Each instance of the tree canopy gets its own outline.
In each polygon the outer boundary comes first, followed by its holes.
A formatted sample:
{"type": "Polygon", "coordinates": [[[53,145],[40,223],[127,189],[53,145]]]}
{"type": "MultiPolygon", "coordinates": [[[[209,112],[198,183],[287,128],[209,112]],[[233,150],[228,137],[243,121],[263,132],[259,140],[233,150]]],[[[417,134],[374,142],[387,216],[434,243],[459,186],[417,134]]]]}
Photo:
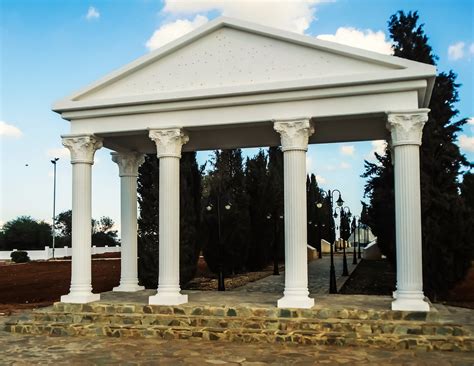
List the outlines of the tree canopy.
{"type": "MultiPolygon", "coordinates": [[[[465,119],[455,120],[458,113],[454,105],[458,100],[456,77],[453,71],[438,73],[431,98],[429,118],[424,128],[420,156],[423,252],[423,269],[425,293],[433,299],[445,296],[450,288],[465,276],[472,257],[473,218],[468,213],[466,201],[459,193],[460,184],[458,179],[464,166],[469,165],[456,144],[457,134],[465,123],[465,119]]],[[[396,261],[394,205],[394,181],[392,159],[388,148],[383,156],[376,155],[376,163],[365,161],[366,170],[362,177],[368,178],[365,191],[371,203],[368,209],[368,222],[378,239],[381,250],[392,261],[396,261]]],[[[394,41],[394,55],[412,60],[435,65],[437,58],[432,51],[417,12],[405,13],[401,11],[392,16],[388,22],[390,34],[394,41]]]]}

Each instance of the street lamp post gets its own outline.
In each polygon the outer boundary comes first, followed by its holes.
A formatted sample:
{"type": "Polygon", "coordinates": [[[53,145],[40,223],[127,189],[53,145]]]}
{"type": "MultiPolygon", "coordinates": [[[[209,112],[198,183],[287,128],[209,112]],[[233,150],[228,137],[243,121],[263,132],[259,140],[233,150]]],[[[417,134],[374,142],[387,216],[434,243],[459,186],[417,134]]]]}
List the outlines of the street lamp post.
{"type": "MultiPolygon", "coordinates": [[[[218,291],[225,291],[225,285],[223,267],[223,255],[221,233],[221,203],[222,201],[220,195],[220,190],[216,196],[216,206],[218,233],[218,262],[219,260],[218,269],[218,291]]],[[[224,200],[224,209],[228,211],[231,209],[231,204],[228,200],[224,200]]],[[[209,212],[213,211],[214,206],[210,200],[205,209],[209,212]]]]}
{"type": "MultiPolygon", "coordinates": [[[[358,227],[360,220],[360,216],[356,215],[355,214],[354,218],[356,221],[355,222],[353,234],[353,265],[356,265],[358,261],[357,260],[356,246],[355,242],[356,236],[356,228],[358,227]]],[[[357,230],[358,240],[357,242],[359,247],[360,247],[360,232],[361,231],[357,230]]]]}
{"type": "MultiPolygon", "coordinates": [[[[336,294],[337,292],[336,277],[335,273],[334,258],[333,247],[334,243],[330,243],[330,257],[331,261],[330,266],[330,279],[329,294],[336,294]]],[[[330,215],[332,215],[333,200],[334,192],[338,192],[338,198],[336,202],[337,206],[339,207],[343,206],[344,202],[341,196],[341,192],[336,189],[334,190],[328,190],[327,192],[321,191],[322,198],[329,197],[330,201],[330,215]]],[[[317,202],[317,207],[320,208],[322,207],[322,202],[317,202]]]]}
{"type": "Polygon", "coordinates": [[[54,168],[54,172],[53,177],[54,175],[53,192],[53,206],[52,227],[52,257],[54,260],[55,256],[55,240],[56,234],[55,230],[56,226],[55,210],[56,198],[56,168],[57,162],[60,158],[55,158],[50,162],[52,163],[54,168]]]}
{"type": "Polygon", "coordinates": [[[279,275],[278,256],[278,242],[277,238],[278,232],[278,226],[277,215],[273,215],[269,213],[266,217],[267,219],[268,220],[272,220],[273,226],[273,275],[279,275]]]}
{"type": "Polygon", "coordinates": [[[345,237],[346,231],[344,227],[343,229],[342,217],[342,213],[346,214],[348,218],[349,221],[352,215],[349,207],[345,206],[346,207],[336,207],[334,211],[334,218],[337,218],[337,209],[339,209],[341,214],[340,221],[340,229],[342,233],[343,234],[339,236],[342,238],[343,258],[343,269],[342,276],[347,276],[349,275],[347,262],[346,251],[345,237]]]}
{"type": "Polygon", "coordinates": [[[359,221],[357,224],[357,239],[359,243],[357,253],[357,258],[362,259],[362,255],[360,251],[360,227],[361,229],[360,218],[359,221]]]}

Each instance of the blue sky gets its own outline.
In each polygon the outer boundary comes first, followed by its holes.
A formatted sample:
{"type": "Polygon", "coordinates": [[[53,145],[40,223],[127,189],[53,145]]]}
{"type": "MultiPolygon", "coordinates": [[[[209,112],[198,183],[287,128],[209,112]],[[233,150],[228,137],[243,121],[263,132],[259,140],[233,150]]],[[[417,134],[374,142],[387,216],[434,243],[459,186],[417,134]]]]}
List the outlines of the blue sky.
{"type": "MultiPolygon", "coordinates": [[[[390,43],[386,27],[389,16],[399,10],[418,10],[431,44],[439,58],[438,67],[440,71],[454,70],[459,76],[461,101],[457,105],[461,117],[473,117],[474,84],[473,75],[474,44],[473,25],[474,6],[471,0],[392,1],[388,0],[284,1],[173,1],[163,2],[150,0],[122,1],[0,0],[1,74],[0,116],[0,224],[20,215],[28,215],[49,221],[52,215],[52,156],[58,156],[58,179],[57,212],[69,209],[71,204],[71,166],[60,142],[60,134],[68,133],[69,123],[50,110],[53,102],[176,37],[221,14],[242,18],[296,32],[389,53],[390,43]]],[[[321,187],[341,190],[348,205],[355,211],[360,211],[364,182],[360,175],[363,171],[363,160],[371,157],[374,148],[380,148],[380,143],[359,143],[312,145],[308,153],[308,170],[318,175],[321,187]]],[[[119,224],[119,182],[117,166],[110,160],[109,151],[102,149],[97,153],[93,173],[93,217],[110,216],[119,224]]],[[[460,146],[470,161],[474,161],[474,119],[460,135],[460,146]]],[[[201,161],[206,160],[207,152],[198,154],[201,161]]]]}

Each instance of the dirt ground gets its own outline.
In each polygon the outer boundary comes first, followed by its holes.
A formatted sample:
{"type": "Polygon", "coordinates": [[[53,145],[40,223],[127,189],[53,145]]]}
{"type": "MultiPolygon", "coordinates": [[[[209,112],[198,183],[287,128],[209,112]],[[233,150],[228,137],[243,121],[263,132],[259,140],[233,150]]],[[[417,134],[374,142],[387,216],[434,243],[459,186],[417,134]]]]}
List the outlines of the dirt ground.
{"type": "Polygon", "coordinates": [[[351,275],[339,292],[342,294],[355,294],[378,295],[388,295],[390,296],[395,289],[396,279],[396,272],[386,260],[361,260],[358,266],[351,275]]]}
{"type": "MultiPolygon", "coordinates": [[[[71,261],[62,259],[60,260],[40,261],[18,264],[10,264],[0,266],[0,313],[9,313],[13,310],[16,310],[49,305],[53,302],[59,301],[60,296],[67,293],[70,287],[71,261]]],[[[94,292],[102,292],[109,291],[119,284],[120,272],[120,258],[110,258],[108,259],[93,259],[92,264],[92,284],[94,292]]]]}
{"type": "MultiPolygon", "coordinates": [[[[70,258],[63,258],[56,260],[40,261],[18,264],[7,262],[0,262],[0,315],[7,315],[16,311],[51,305],[54,302],[59,301],[61,295],[68,293],[70,283],[71,265],[70,258]]],[[[120,274],[120,253],[107,253],[93,256],[92,267],[92,280],[93,292],[98,293],[109,291],[119,284],[120,274]]],[[[217,278],[207,270],[205,262],[200,261],[198,269],[197,277],[183,287],[183,289],[189,289],[209,291],[217,291],[217,278]]],[[[232,289],[271,275],[274,268],[270,266],[261,272],[251,272],[235,275],[225,279],[226,290],[232,289]]],[[[281,265],[280,270],[285,269],[281,265]]]]}

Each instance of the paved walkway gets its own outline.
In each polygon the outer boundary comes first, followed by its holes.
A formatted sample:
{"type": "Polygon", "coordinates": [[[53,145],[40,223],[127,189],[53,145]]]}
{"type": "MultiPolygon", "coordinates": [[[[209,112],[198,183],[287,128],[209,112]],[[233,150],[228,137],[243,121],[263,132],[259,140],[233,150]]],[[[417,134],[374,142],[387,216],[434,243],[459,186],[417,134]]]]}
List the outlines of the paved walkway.
{"type": "MultiPolygon", "coordinates": [[[[474,365],[474,354],[457,352],[432,352],[401,350],[392,351],[380,349],[358,347],[314,346],[283,344],[246,344],[223,342],[180,340],[172,340],[99,337],[90,338],[82,337],[57,337],[22,335],[11,334],[3,331],[3,324],[7,318],[0,316],[0,365],[144,365],[243,365],[247,366],[280,365],[431,365],[474,365]]],[[[353,306],[367,306],[370,298],[370,307],[387,308],[391,298],[385,297],[369,297],[353,295],[327,295],[329,268],[329,257],[309,263],[309,285],[311,294],[319,294],[317,305],[326,306],[330,303],[335,306],[340,302],[350,301],[353,306]]],[[[188,291],[193,301],[209,301],[211,296],[216,298],[225,296],[227,301],[242,301],[239,292],[248,292],[247,300],[262,301],[274,303],[283,290],[284,275],[271,276],[247,285],[239,290],[222,293],[205,293],[188,291]],[[258,295],[257,291],[264,291],[268,295],[258,295]]],[[[468,310],[441,306],[455,320],[463,322],[473,322],[473,312],[468,310]]],[[[130,300],[146,302],[150,291],[143,291],[135,294],[130,294],[130,300]]],[[[342,257],[336,256],[336,271],[339,288],[343,282],[340,275],[342,271],[342,257]]],[[[112,301],[118,294],[108,293],[103,296],[104,300],[112,301]]],[[[349,269],[353,271],[352,257],[348,256],[349,269]]],[[[18,317],[27,317],[26,312],[18,317]]]]}
{"type": "MultiPolygon", "coordinates": [[[[325,254],[322,259],[316,259],[308,263],[308,285],[310,293],[314,295],[323,294],[327,294],[329,290],[330,256],[325,254]]],[[[284,274],[282,271],[279,276],[270,276],[265,278],[248,284],[239,288],[232,290],[238,292],[253,292],[274,293],[278,293],[282,294],[284,290],[284,274]]],[[[337,287],[340,289],[348,278],[347,276],[343,277],[342,275],[343,263],[343,258],[342,254],[338,252],[334,257],[337,287]]],[[[349,252],[346,254],[349,273],[350,273],[358,266],[352,264],[352,253],[349,247],[349,252]]]]}
{"type": "MultiPolygon", "coordinates": [[[[245,366],[280,365],[392,365],[473,365],[474,353],[432,352],[421,352],[401,350],[393,351],[358,347],[312,346],[277,344],[245,344],[225,342],[175,340],[136,339],[132,338],[122,339],[106,337],[96,338],[74,337],[54,337],[13,335],[0,330],[0,365],[7,365],[126,365],[241,365],[245,366]]],[[[2,321],[0,316],[0,326],[2,321]]]]}

